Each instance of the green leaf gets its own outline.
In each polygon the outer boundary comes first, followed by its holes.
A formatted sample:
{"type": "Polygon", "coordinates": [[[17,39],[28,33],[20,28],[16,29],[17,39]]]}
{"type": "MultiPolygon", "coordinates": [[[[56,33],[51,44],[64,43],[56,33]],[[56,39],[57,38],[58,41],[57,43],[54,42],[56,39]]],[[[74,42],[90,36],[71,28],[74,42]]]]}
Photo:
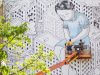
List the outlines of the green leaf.
{"type": "Polygon", "coordinates": [[[5,51],[1,51],[0,49],[0,61],[5,60],[7,57],[7,52],[5,51]]]}

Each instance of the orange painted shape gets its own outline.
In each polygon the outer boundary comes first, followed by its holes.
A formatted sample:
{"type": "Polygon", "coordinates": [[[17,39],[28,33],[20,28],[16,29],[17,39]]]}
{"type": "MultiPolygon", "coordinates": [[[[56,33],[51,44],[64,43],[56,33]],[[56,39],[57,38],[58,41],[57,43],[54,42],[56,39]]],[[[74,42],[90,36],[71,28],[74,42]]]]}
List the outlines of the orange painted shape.
{"type": "Polygon", "coordinates": [[[41,71],[42,72],[39,72],[35,75],[43,75],[45,74],[41,71]]]}

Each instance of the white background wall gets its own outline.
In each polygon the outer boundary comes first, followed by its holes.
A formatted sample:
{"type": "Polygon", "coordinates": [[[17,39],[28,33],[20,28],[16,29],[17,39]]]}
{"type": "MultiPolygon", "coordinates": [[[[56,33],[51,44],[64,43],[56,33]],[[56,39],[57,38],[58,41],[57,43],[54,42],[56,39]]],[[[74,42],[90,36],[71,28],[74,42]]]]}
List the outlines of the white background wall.
{"type": "MultiPolygon", "coordinates": [[[[31,45],[28,45],[26,42],[26,51],[22,56],[24,59],[26,56],[30,56],[30,52],[28,55],[28,51],[32,52],[36,51],[39,44],[45,43],[45,50],[47,53],[49,49],[54,49],[52,45],[56,43],[51,44],[47,44],[51,42],[49,41],[48,43],[48,38],[52,38],[54,41],[55,42],[56,42],[64,37],[63,31],[62,27],[63,23],[56,14],[54,9],[55,4],[59,2],[59,0],[37,0],[37,2],[36,4],[36,0],[5,0],[6,4],[5,7],[6,5],[5,13],[6,17],[15,16],[15,17],[13,17],[12,23],[15,24],[19,25],[21,23],[27,21],[25,22],[29,22],[30,19],[34,19],[35,18],[35,20],[31,21],[29,26],[31,29],[28,33],[28,34],[32,41],[31,45]],[[35,16],[34,15],[29,17],[27,16],[32,14],[31,13],[35,14],[37,16],[35,16]],[[24,12],[22,13],[23,14],[19,13],[19,9],[24,12]],[[16,15],[15,10],[18,13],[16,17],[15,14],[16,15]],[[47,32],[51,33],[49,34],[45,34],[45,32],[47,32]],[[22,17],[20,16],[19,14],[20,14],[24,16],[22,17]],[[56,39],[56,41],[53,37],[54,35],[56,39]],[[53,36],[51,37],[50,34],[52,34],[53,36]],[[44,7],[41,7],[41,3],[42,5],[44,7]],[[36,28],[36,33],[35,30],[35,26],[36,28]],[[34,6],[36,6],[35,8],[34,10],[34,6]],[[36,36],[33,35],[36,34],[36,36]],[[33,6],[33,11],[32,9],[33,6]],[[44,34],[41,33],[43,33],[44,31],[44,34]],[[42,36],[37,36],[40,35],[42,36]],[[34,11],[35,9],[35,13],[34,11]],[[45,36],[46,35],[48,36],[45,36]],[[37,38],[34,38],[35,37],[37,38]],[[43,42],[44,41],[46,42],[43,42]]],[[[93,69],[96,68],[97,65],[100,64],[100,60],[98,56],[100,51],[100,49],[97,45],[97,44],[99,45],[100,40],[100,36],[96,35],[100,33],[100,29],[95,26],[94,26],[93,22],[95,18],[96,17],[92,14],[94,13],[93,10],[96,13],[100,13],[100,12],[96,11],[90,7],[98,6],[100,1],[98,0],[69,0],[72,1],[75,5],[75,10],[76,10],[87,15],[87,16],[91,23],[90,28],[91,45],[92,55],[92,59],[90,60],[77,60],[70,65],[71,66],[70,70],[73,70],[78,73],[76,74],[79,75],[96,75],[95,73],[91,73],[92,71],[96,71],[93,69]],[[85,7],[84,5],[85,3],[85,7]]],[[[49,66],[57,63],[58,61],[59,63],[58,57],[57,59],[56,55],[52,62],[50,62],[46,61],[46,62],[49,66]]],[[[63,75],[60,67],[59,69],[52,72],[52,75],[63,75]]],[[[14,60],[12,57],[12,61],[14,60]]],[[[98,15],[99,16],[100,18],[100,15],[98,15]]],[[[73,74],[68,74],[71,75],[73,74]]],[[[65,65],[64,67],[66,67],[65,65]]],[[[65,69],[64,71],[66,71],[65,69]]],[[[68,75],[67,73],[66,75],[68,75]]]]}

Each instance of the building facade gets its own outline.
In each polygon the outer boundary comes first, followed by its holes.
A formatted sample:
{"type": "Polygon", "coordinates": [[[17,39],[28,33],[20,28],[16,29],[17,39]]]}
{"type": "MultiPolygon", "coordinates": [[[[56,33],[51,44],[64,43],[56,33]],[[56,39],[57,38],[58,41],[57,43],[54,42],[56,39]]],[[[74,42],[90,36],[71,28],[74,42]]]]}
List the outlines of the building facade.
{"type": "MultiPolygon", "coordinates": [[[[11,23],[15,25],[19,25],[23,22],[27,22],[29,23],[29,27],[30,29],[27,33],[27,34],[31,39],[32,42],[31,45],[25,42],[26,46],[26,49],[22,48],[23,51],[25,51],[22,55],[22,59],[31,56],[29,55],[37,51],[37,49],[40,44],[44,44],[45,46],[45,47],[44,51],[47,52],[50,50],[54,50],[55,41],[56,42],[61,39],[64,38],[63,27],[63,21],[61,21],[59,17],[58,17],[56,12],[55,11],[55,5],[59,2],[63,0],[16,0],[11,1],[9,0],[4,0],[5,2],[4,8],[5,6],[4,15],[8,18],[12,17],[11,23]],[[51,41],[49,41],[49,39],[53,40],[53,42],[51,41]],[[47,44],[50,43],[52,44],[47,44]]],[[[75,70],[77,74],[78,75],[97,75],[94,73],[92,73],[95,69],[100,63],[100,57],[99,59],[100,51],[100,17],[99,12],[100,6],[89,6],[84,3],[80,3],[76,0],[68,0],[71,1],[75,6],[75,11],[77,11],[81,13],[84,13],[88,18],[90,22],[89,24],[90,29],[90,33],[89,33],[91,49],[92,59],[88,59],[76,60],[70,64],[71,69],[75,70]]],[[[52,62],[46,61],[47,65],[50,66],[59,62],[61,62],[58,59],[56,55],[55,56],[52,62]]],[[[52,75],[63,75],[62,70],[60,67],[52,72],[52,75]]],[[[15,56],[9,52],[9,59],[12,61],[10,62],[14,62],[14,60],[15,59],[11,57],[15,56]]],[[[18,61],[19,60],[15,60],[16,61],[18,61]]]]}
{"type": "MultiPolygon", "coordinates": [[[[11,21],[12,25],[19,25],[24,22],[28,22],[30,24],[28,25],[29,27],[28,33],[27,31],[26,33],[29,37],[31,40],[31,44],[28,44],[26,41],[25,44],[26,47],[25,48],[21,48],[21,49],[23,52],[23,54],[22,54],[20,59],[17,59],[15,55],[15,54],[19,53],[15,51],[16,52],[8,52],[9,56],[8,57],[10,61],[10,64],[8,65],[13,65],[13,63],[17,61],[21,61],[25,59],[25,58],[30,56],[30,55],[34,53],[34,49],[33,46],[34,48],[34,43],[33,41],[35,36],[33,35],[36,35],[36,30],[34,29],[38,26],[35,25],[38,24],[39,19],[40,20],[42,20],[43,14],[44,13],[46,8],[45,9],[45,5],[44,2],[37,0],[16,0],[18,1],[14,0],[13,1],[11,0],[5,0],[4,3],[5,8],[4,12],[4,16],[7,18],[11,18],[11,21]]],[[[8,49],[12,50],[11,48],[8,49]]]]}

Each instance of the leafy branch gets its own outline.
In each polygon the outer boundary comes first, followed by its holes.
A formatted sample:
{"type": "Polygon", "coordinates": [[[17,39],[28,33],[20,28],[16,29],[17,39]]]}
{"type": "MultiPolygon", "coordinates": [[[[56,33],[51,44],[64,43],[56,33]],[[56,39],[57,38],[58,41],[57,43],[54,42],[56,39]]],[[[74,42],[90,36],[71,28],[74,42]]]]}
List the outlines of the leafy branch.
{"type": "MultiPolygon", "coordinates": [[[[7,60],[8,56],[7,51],[10,51],[8,50],[4,50],[6,46],[8,48],[13,48],[15,51],[17,46],[17,48],[19,47],[19,48],[24,46],[25,47],[23,43],[23,42],[27,42],[29,43],[31,42],[27,35],[25,33],[28,29],[27,23],[26,22],[21,24],[21,25],[16,26],[12,25],[11,24],[8,20],[7,22],[4,17],[1,17],[0,20],[0,38],[2,38],[2,42],[0,44],[0,74],[2,75],[30,75],[35,74],[35,71],[42,71],[46,73],[48,73],[48,75],[50,75],[50,70],[48,68],[48,66],[47,66],[45,61],[48,61],[46,60],[50,61],[52,60],[54,56],[54,52],[51,50],[50,49],[49,53],[44,52],[44,47],[45,46],[41,45],[38,47],[38,51],[32,55],[28,58],[24,60],[24,61],[20,63],[21,62],[14,62],[17,64],[12,66],[14,67],[12,67],[5,64],[9,62],[6,62],[10,60],[7,60]],[[28,70],[31,71],[30,74],[27,73],[28,70]]],[[[18,51],[18,52],[22,50],[18,49],[16,50],[18,51]]],[[[18,56],[20,56],[19,54],[18,56]]]]}

